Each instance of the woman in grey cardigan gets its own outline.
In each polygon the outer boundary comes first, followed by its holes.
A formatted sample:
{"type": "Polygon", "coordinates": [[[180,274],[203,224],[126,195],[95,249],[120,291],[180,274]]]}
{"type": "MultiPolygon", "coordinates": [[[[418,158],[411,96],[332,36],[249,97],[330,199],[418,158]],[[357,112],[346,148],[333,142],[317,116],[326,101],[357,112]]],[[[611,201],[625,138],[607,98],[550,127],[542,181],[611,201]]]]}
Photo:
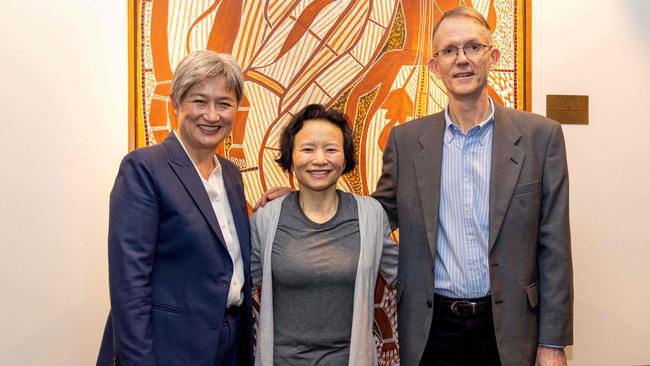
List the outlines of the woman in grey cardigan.
{"type": "Polygon", "coordinates": [[[372,330],[374,310],[373,296],[378,273],[390,284],[395,280],[397,269],[397,247],[391,237],[387,218],[380,204],[371,198],[358,196],[337,190],[336,183],[340,176],[354,168],[354,151],[351,131],[343,114],[319,105],[309,105],[296,114],[283,131],[281,138],[281,152],[277,162],[286,171],[291,173],[298,183],[299,190],[271,202],[253,214],[251,221],[252,235],[252,259],[251,268],[253,287],[262,286],[258,327],[255,366],[287,365],[336,365],[373,366],[378,363],[372,330]]]}

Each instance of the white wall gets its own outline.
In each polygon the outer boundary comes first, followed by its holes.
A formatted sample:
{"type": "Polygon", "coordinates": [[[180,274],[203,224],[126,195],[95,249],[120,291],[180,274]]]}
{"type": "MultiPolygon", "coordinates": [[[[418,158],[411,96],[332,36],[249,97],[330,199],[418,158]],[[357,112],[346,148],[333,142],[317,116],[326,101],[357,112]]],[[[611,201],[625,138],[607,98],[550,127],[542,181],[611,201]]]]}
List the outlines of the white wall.
{"type": "Polygon", "coordinates": [[[550,94],[568,94],[589,95],[590,121],[588,126],[564,126],[569,163],[571,191],[571,211],[575,284],[575,346],[569,350],[570,365],[650,365],[650,221],[650,115],[648,111],[650,98],[650,2],[645,0],[621,0],[575,1],[546,0],[533,2],[533,48],[532,67],[533,111],[545,114],[545,95],[550,94]]]}
{"type": "MultiPolygon", "coordinates": [[[[64,2],[15,2],[0,13],[1,85],[0,105],[4,122],[0,155],[4,163],[0,188],[0,364],[11,365],[93,365],[108,308],[106,246],[108,194],[120,160],[127,150],[127,94],[126,1],[68,0],[64,2]]],[[[650,118],[643,108],[650,104],[650,24],[646,20],[650,10],[650,2],[642,0],[556,1],[533,1],[533,105],[536,112],[544,114],[546,94],[586,94],[590,96],[590,126],[565,126],[570,168],[576,300],[575,307],[575,346],[569,349],[571,366],[650,364],[650,290],[650,233],[648,221],[650,174],[650,118]]]]}
{"type": "Polygon", "coordinates": [[[108,307],[106,249],[108,195],[121,158],[127,151],[127,68],[126,1],[68,0],[67,1],[11,2],[4,5],[0,17],[0,42],[2,137],[0,156],[3,163],[0,184],[0,365],[90,365],[94,363],[108,307]]]}

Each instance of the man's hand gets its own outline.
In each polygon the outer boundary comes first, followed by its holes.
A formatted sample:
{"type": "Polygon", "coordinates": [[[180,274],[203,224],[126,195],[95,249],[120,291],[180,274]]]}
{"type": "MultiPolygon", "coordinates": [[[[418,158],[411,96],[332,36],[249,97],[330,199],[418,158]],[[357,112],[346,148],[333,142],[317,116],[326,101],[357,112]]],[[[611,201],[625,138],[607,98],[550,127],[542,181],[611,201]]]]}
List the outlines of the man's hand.
{"type": "Polygon", "coordinates": [[[539,345],[537,351],[535,366],[566,366],[567,364],[565,353],[563,348],[555,348],[543,346],[539,345]]]}
{"type": "Polygon", "coordinates": [[[273,187],[268,190],[262,194],[261,198],[256,203],[253,209],[255,211],[260,208],[265,206],[267,202],[271,201],[278,198],[288,194],[294,191],[290,188],[286,187],[273,187]]]}

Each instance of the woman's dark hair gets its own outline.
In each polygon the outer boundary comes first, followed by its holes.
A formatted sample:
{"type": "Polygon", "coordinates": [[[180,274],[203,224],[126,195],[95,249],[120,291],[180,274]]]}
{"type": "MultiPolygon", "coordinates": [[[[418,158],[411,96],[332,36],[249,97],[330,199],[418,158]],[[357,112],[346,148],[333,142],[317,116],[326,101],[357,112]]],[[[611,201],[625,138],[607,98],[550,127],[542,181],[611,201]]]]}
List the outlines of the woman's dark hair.
{"type": "Polygon", "coordinates": [[[302,128],[305,122],[311,120],[324,120],[333,124],[339,128],[343,135],[343,144],[345,164],[342,174],[347,173],[354,169],[355,163],[353,139],[353,135],[346,117],[343,113],[333,109],[326,109],[322,104],[309,104],[298,112],[283,129],[280,140],[280,155],[275,161],[284,171],[289,172],[292,168],[292,156],[294,145],[295,137],[302,128]]]}

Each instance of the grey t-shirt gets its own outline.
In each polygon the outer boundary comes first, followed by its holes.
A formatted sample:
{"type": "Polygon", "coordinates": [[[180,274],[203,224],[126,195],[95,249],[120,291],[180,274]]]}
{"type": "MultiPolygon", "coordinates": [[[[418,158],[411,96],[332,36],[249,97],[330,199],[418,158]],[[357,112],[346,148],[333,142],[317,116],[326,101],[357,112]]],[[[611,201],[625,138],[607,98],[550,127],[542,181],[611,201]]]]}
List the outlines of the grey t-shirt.
{"type": "Polygon", "coordinates": [[[299,192],[293,192],[283,201],[278,225],[273,244],[272,259],[274,334],[274,365],[299,366],[309,365],[336,366],[347,365],[349,357],[354,288],[359,257],[360,238],[357,203],[352,194],[338,191],[339,203],[335,217],[322,224],[317,224],[305,216],[299,204],[299,192]]]}

